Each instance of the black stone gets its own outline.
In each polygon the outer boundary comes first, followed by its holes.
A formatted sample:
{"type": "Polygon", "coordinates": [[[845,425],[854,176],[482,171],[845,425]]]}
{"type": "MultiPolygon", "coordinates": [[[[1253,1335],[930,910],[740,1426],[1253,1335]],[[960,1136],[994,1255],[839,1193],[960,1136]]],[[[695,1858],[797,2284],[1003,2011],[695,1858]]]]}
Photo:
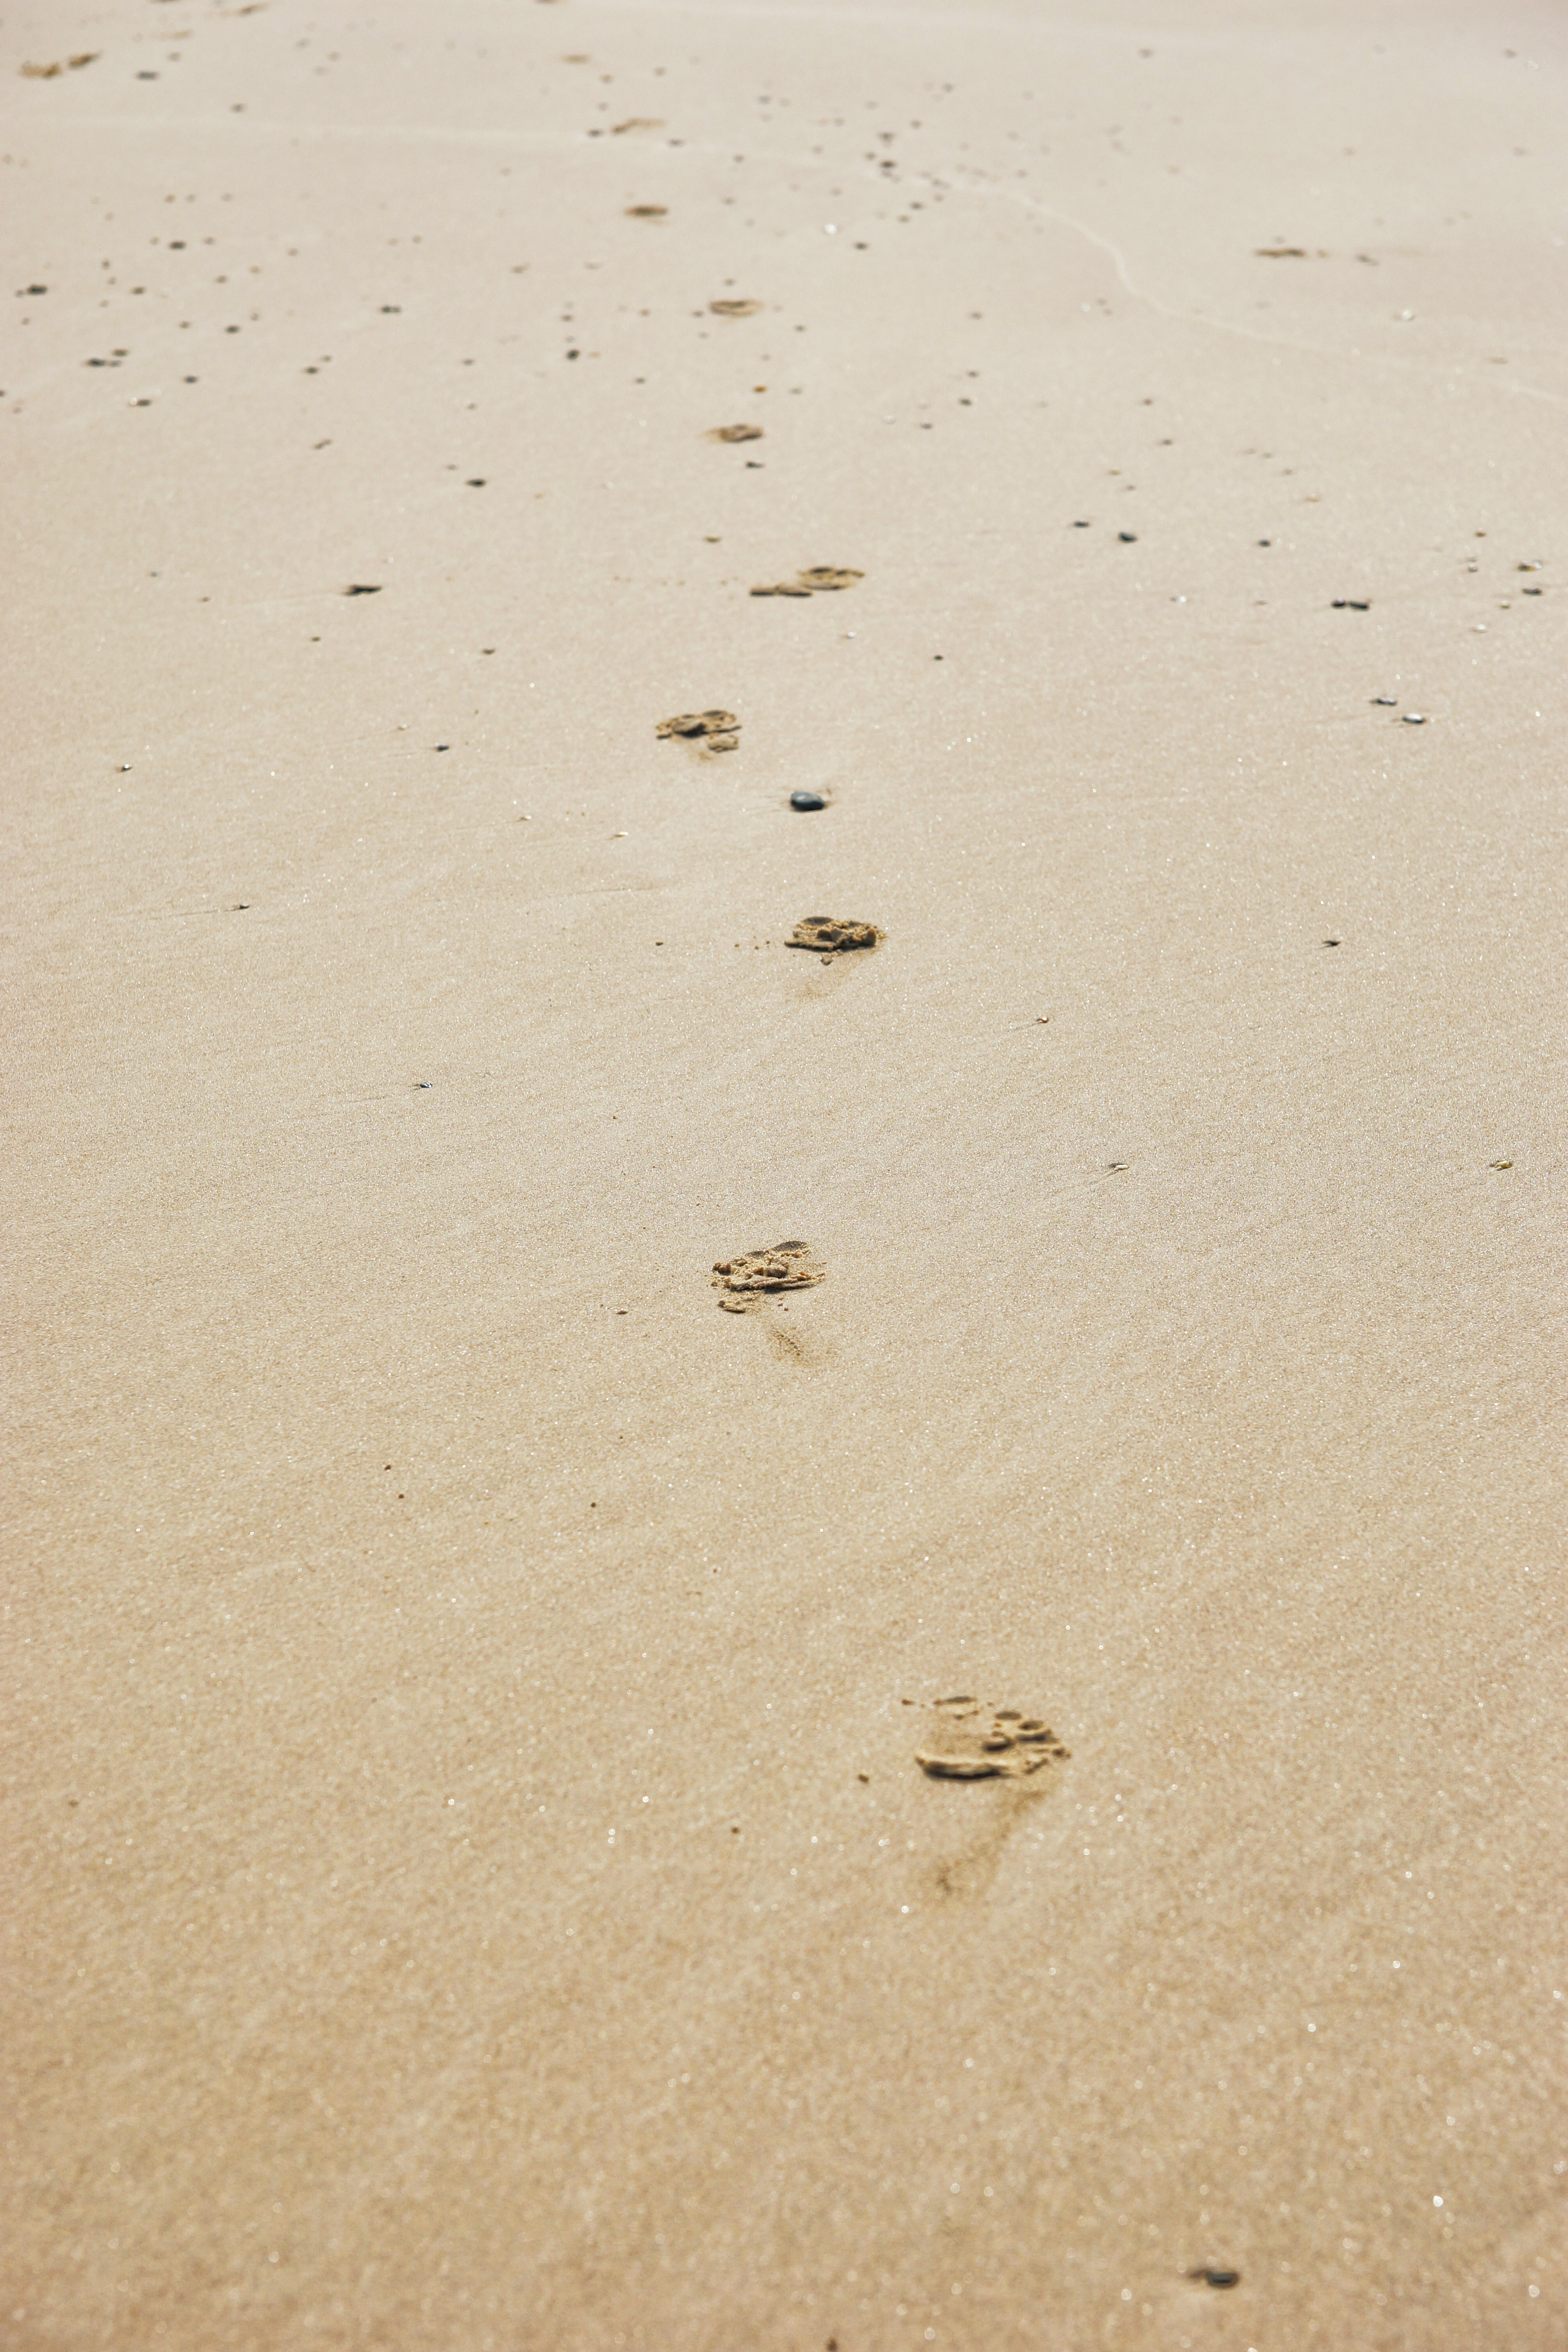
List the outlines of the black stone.
{"type": "Polygon", "coordinates": [[[814,812],[822,810],[827,805],[824,796],[810,792],[797,791],[790,794],[790,806],[797,812],[814,812]]]}

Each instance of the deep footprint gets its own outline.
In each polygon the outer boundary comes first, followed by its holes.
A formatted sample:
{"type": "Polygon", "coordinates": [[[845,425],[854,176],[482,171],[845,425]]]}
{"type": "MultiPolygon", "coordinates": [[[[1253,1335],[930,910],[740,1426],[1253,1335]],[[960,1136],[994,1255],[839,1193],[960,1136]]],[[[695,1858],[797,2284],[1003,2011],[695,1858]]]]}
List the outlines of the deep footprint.
{"type": "Polygon", "coordinates": [[[749,1313],[773,1293],[815,1286],[826,1279],[826,1273],[806,1244],[793,1240],[770,1248],[758,1249],[714,1264],[712,1286],[721,1292],[719,1305],[731,1313],[749,1313]]]}
{"type": "Polygon", "coordinates": [[[704,711],[678,714],[657,723],[656,735],[661,739],[681,738],[689,741],[701,752],[726,752],[738,748],[738,732],[741,722],[735,714],[718,709],[704,711]]]}
{"type": "Polygon", "coordinates": [[[815,916],[800,919],[785,946],[805,950],[819,953],[826,963],[837,954],[860,950],[874,950],[884,936],[877,927],[868,922],[815,916]]]}
{"type": "Polygon", "coordinates": [[[965,1694],[935,1702],[931,1727],[915,1757],[920,1767],[930,1778],[963,1780],[1024,1778],[1069,1756],[1070,1752],[1046,1723],[1011,1708],[994,1709],[965,1694]]]}

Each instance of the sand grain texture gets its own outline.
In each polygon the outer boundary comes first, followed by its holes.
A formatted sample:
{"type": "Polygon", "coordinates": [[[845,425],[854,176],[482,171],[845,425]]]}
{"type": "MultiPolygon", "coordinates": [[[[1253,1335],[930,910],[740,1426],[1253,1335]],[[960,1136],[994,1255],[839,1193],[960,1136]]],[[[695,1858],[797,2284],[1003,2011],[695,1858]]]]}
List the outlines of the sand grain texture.
{"type": "Polygon", "coordinates": [[[5,2150],[0,2331],[7,2352],[823,2352],[1512,2351],[1568,2342],[1562,1570],[1563,422],[1568,377],[1557,189],[1568,35],[1534,0],[838,8],[389,0],[370,16],[25,1],[5,27],[5,974],[11,1025],[5,2150]],[[1057,1735],[1047,1769],[952,1780],[916,1761],[937,1698],[965,1691],[1057,1735]],[[804,1235],[828,1278],[718,1313],[711,1268],[776,1234],[804,1235]],[[852,908],[875,953],[791,952],[808,907],[852,908]],[[724,703],[745,725],[670,744],[655,727],[724,703]],[[751,596],[826,563],[844,593],[751,596]]]}

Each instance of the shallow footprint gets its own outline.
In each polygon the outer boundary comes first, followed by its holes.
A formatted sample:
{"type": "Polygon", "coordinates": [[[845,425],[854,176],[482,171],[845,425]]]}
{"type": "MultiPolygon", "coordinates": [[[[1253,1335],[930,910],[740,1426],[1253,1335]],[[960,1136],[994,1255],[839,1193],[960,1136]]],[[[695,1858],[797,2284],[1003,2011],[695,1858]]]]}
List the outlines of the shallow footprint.
{"type": "Polygon", "coordinates": [[[936,1701],[926,1736],[915,1755],[918,1765],[930,1778],[963,1780],[1025,1778],[1071,1754],[1045,1722],[1012,1708],[994,1709],[964,1694],[936,1701]]]}
{"type": "Polygon", "coordinates": [[[736,732],[741,723],[735,714],[721,709],[713,709],[700,712],[679,714],[658,722],[655,734],[663,740],[673,737],[698,738],[736,732]]]}
{"type": "Polygon", "coordinates": [[[929,1864],[924,1875],[929,1885],[940,1898],[974,1901],[985,1895],[996,1880],[1012,1834],[1021,1826],[1028,1811],[1047,1792],[1045,1783],[998,1789],[990,1805],[976,1809],[970,1816],[975,1831],[967,1844],[929,1864]]]}
{"type": "Polygon", "coordinates": [[[793,581],[754,585],[749,593],[753,596],[806,597],[814,593],[847,589],[865,576],[859,570],[828,566],[817,566],[800,571],[793,581]]]}

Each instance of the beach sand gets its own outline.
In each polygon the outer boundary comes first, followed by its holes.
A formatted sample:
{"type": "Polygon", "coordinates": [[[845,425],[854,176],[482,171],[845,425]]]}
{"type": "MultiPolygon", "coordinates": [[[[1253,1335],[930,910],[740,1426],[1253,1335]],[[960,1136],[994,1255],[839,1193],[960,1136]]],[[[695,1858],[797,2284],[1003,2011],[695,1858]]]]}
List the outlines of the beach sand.
{"type": "Polygon", "coordinates": [[[6,675],[11,1322],[8,2011],[0,2337],[12,2352],[609,2352],[1542,2349],[1568,2345],[1563,1648],[1564,415],[1563,19],[1533,0],[819,6],[513,0],[346,11],[34,0],[5,29],[6,675]],[[785,944],[818,915],[875,927],[868,950],[785,944]],[[793,1241],[795,1287],[713,1270],[793,1241]],[[753,597],[821,566],[861,574],[838,589],[753,597]]]}

